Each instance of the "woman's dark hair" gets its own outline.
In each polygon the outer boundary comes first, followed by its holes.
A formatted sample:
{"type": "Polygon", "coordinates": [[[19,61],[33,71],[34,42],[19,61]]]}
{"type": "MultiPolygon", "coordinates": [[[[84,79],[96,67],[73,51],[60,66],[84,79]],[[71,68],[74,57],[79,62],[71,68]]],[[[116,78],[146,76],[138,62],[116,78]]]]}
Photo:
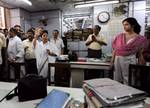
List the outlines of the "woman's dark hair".
{"type": "Polygon", "coordinates": [[[135,28],[133,29],[135,33],[139,34],[141,30],[141,27],[135,18],[131,17],[125,19],[121,22],[124,23],[126,21],[127,22],[133,27],[135,28]]]}
{"type": "Polygon", "coordinates": [[[47,30],[43,30],[42,32],[42,36],[44,33],[48,34],[48,31],[47,30]]]}

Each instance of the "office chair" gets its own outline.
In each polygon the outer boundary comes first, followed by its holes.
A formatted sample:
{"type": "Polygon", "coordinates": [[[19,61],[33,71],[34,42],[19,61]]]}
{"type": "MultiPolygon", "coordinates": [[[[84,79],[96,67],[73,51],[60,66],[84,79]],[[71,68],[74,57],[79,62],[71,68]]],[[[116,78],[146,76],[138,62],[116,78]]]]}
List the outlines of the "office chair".
{"type": "Polygon", "coordinates": [[[149,97],[150,95],[150,66],[141,65],[135,64],[137,65],[133,64],[130,64],[129,67],[129,85],[136,88],[144,91],[148,93],[149,97]]]}
{"type": "Polygon", "coordinates": [[[70,79],[71,75],[70,68],[70,64],[67,62],[57,62],[55,63],[49,63],[48,66],[48,85],[54,84],[56,86],[69,87],[70,85],[70,79]],[[51,69],[49,68],[54,67],[55,67],[54,80],[54,82],[51,81],[51,69]]]}

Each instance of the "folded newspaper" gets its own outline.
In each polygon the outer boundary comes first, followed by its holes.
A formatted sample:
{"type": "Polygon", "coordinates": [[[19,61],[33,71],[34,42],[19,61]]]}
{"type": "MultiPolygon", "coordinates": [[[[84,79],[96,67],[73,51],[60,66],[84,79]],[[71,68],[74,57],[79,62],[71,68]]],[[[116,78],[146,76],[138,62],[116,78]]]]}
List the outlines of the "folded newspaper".
{"type": "Polygon", "coordinates": [[[120,83],[116,81],[106,78],[102,78],[100,79],[96,79],[88,80],[84,81],[84,83],[83,88],[87,87],[95,96],[101,103],[104,106],[116,106],[124,104],[129,104],[135,102],[139,102],[144,101],[146,97],[146,93],[145,92],[134,88],[120,83]]]}

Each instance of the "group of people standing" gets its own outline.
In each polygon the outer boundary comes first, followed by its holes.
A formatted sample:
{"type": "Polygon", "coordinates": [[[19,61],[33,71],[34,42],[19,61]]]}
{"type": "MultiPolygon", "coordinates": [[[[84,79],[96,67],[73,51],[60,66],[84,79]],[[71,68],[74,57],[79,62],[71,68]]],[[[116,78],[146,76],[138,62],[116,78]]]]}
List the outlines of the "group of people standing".
{"type": "MultiPolygon", "coordinates": [[[[53,62],[55,61],[55,57],[64,53],[64,45],[62,40],[59,36],[59,31],[54,29],[52,35],[51,39],[47,31],[40,28],[32,28],[27,31],[26,36],[27,34],[27,39],[23,40],[19,36],[18,32],[19,30],[14,27],[8,31],[8,36],[7,36],[2,33],[0,33],[0,71],[4,70],[4,68],[2,69],[2,58],[1,54],[2,48],[7,48],[7,56],[4,61],[8,61],[8,67],[13,68],[14,68],[15,73],[15,77],[17,80],[20,76],[20,67],[15,63],[20,63],[24,62],[25,63],[26,73],[28,74],[33,73],[42,75],[45,77],[47,77],[48,66],[48,62],[53,62]]],[[[136,64],[138,63],[143,65],[146,61],[146,57],[150,57],[147,53],[145,57],[145,53],[148,50],[150,45],[148,41],[145,37],[140,35],[141,27],[135,18],[131,17],[130,17],[123,20],[122,23],[124,30],[124,32],[117,35],[112,42],[112,47],[113,51],[112,52],[111,67],[115,66],[114,67],[114,80],[116,80],[125,84],[129,84],[128,83],[129,64],[136,64]]],[[[96,25],[95,25],[93,29],[93,34],[89,35],[89,36],[86,41],[86,45],[88,48],[88,57],[91,58],[101,58],[102,56],[102,46],[108,45],[104,36],[100,34],[101,28],[100,26],[96,25]]]]}
{"type": "MultiPolygon", "coordinates": [[[[48,62],[54,62],[56,56],[63,54],[63,51],[64,45],[62,40],[60,36],[59,38],[59,31],[54,29],[51,37],[51,39],[47,31],[39,27],[40,28],[32,28],[28,30],[26,34],[27,38],[23,40],[22,39],[22,38],[17,35],[18,33],[16,28],[14,27],[12,27],[8,32],[8,37],[5,37],[2,33],[3,37],[4,38],[0,37],[0,41],[1,40],[3,39],[3,43],[4,42],[2,47],[4,47],[7,49],[6,52],[7,57],[4,58],[3,61],[7,61],[7,67],[5,68],[9,68],[6,73],[7,73],[7,78],[10,78],[10,70],[14,70],[15,75],[15,79],[19,79],[20,77],[20,63],[24,63],[25,65],[26,74],[37,74],[47,77],[47,73],[48,67],[48,62]],[[8,40],[8,44],[6,46],[6,40],[8,40]]],[[[1,65],[0,72],[4,71],[4,67],[3,70],[1,65]]],[[[2,57],[0,55],[1,59],[2,60],[2,57]]],[[[2,65],[2,61],[1,62],[2,65]]]]}

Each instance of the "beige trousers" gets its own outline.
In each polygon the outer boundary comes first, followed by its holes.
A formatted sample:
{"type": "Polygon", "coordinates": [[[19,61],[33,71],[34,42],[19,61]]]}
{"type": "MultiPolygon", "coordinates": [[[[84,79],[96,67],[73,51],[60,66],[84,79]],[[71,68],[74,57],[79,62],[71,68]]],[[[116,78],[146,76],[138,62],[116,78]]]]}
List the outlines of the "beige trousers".
{"type": "Polygon", "coordinates": [[[127,85],[128,85],[128,81],[129,71],[129,64],[136,64],[136,56],[135,55],[132,55],[128,56],[117,56],[115,57],[114,68],[115,66],[114,73],[114,80],[121,82],[127,85]]]}

